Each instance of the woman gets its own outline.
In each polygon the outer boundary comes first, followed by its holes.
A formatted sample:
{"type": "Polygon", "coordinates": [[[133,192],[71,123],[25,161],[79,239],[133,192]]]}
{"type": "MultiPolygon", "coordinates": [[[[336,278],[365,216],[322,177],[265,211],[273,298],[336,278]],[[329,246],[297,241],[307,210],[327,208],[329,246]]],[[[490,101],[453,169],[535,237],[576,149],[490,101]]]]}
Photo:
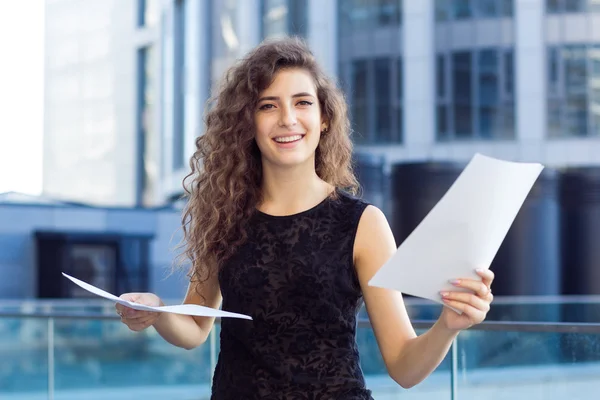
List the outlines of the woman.
{"type": "MultiPolygon", "coordinates": [[[[367,286],[369,280],[397,248],[383,212],[354,196],[357,184],[351,170],[352,147],[346,106],[342,94],[324,74],[300,39],[285,39],[260,45],[229,71],[208,114],[206,133],[196,140],[197,150],[191,160],[193,182],[183,219],[186,254],[192,263],[190,284],[184,303],[200,304],[229,311],[247,314],[254,320],[222,319],[221,348],[212,386],[213,399],[283,398],[288,399],[371,399],[360,368],[355,336],[357,312],[364,301],[377,341],[390,376],[404,388],[412,387],[428,376],[443,359],[458,332],[484,320],[493,296],[490,291],[492,271],[479,271],[482,280],[459,279],[455,286],[471,290],[440,294],[446,304],[463,312],[459,314],[444,306],[439,319],[429,331],[417,337],[408,317],[400,292],[367,286]]],[[[140,312],[119,305],[115,306],[129,328],[137,331],[153,326],[166,341],[188,350],[205,342],[213,325],[213,319],[172,314],[140,312]]],[[[155,294],[123,294],[126,299],[154,306],[163,304],[155,294]]]]}

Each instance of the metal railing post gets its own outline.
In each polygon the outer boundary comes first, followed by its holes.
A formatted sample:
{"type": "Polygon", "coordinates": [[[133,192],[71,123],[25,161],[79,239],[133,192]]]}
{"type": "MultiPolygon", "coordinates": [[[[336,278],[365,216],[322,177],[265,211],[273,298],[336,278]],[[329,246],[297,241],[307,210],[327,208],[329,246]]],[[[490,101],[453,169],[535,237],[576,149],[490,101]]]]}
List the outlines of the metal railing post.
{"type": "Polygon", "coordinates": [[[457,393],[457,386],[458,364],[458,358],[457,345],[458,335],[453,341],[451,347],[451,375],[450,373],[451,381],[451,400],[458,400],[457,393]]]}
{"type": "Polygon", "coordinates": [[[48,347],[47,351],[48,363],[48,400],[54,400],[54,379],[55,375],[54,364],[55,360],[54,359],[54,318],[50,317],[48,320],[48,347]]]}
{"type": "Polygon", "coordinates": [[[212,383],[216,366],[216,332],[215,334],[216,328],[216,324],[212,328],[209,335],[210,345],[210,385],[212,385],[212,383]]]}

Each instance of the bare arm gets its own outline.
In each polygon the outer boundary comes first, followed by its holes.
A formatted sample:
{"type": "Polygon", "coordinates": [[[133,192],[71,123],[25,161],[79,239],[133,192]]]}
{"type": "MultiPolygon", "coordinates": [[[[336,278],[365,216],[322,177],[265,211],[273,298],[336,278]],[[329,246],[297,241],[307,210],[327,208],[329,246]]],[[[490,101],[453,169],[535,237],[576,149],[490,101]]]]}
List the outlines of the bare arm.
{"type": "Polygon", "coordinates": [[[368,282],[376,272],[396,251],[396,244],[384,214],[377,208],[368,206],[360,221],[355,244],[355,263],[367,310],[382,356],[389,374],[397,383],[406,388],[416,385],[428,376],[443,360],[458,332],[446,329],[438,322],[427,332],[419,336],[416,335],[409,318],[401,294],[392,290],[368,286],[368,282]]]}
{"type": "MultiPolygon", "coordinates": [[[[153,312],[136,310],[117,303],[115,306],[123,322],[133,331],[141,331],[151,326],[168,342],[176,346],[188,349],[193,349],[206,341],[214,323],[214,318],[204,317],[199,317],[169,313],[153,312]]],[[[190,283],[183,304],[198,304],[213,308],[218,308],[221,301],[221,296],[217,275],[213,273],[210,279],[199,284],[190,283]],[[205,300],[204,303],[198,292],[202,293],[205,300]]],[[[141,304],[152,306],[164,306],[162,300],[153,293],[127,293],[120,296],[121,298],[141,304]]]]}
{"type": "MultiPolygon", "coordinates": [[[[189,350],[197,347],[206,341],[214,324],[215,317],[201,317],[168,313],[161,313],[153,325],[157,332],[168,342],[176,346],[184,348],[189,350]]],[[[206,306],[212,308],[219,308],[222,299],[218,282],[217,274],[213,273],[208,281],[198,284],[191,282],[188,288],[183,304],[197,304],[206,306]],[[205,297],[205,303],[196,290],[197,286],[200,292],[205,297]]]]}

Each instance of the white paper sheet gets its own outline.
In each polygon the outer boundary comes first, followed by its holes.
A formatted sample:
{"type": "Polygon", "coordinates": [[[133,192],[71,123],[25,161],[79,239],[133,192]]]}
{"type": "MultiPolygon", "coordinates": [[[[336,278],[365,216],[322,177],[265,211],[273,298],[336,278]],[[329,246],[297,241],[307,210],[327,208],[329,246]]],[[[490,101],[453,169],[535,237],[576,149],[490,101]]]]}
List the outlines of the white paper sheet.
{"type": "Polygon", "coordinates": [[[476,268],[488,269],[524,201],[544,167],[536,163],[519,163],[500,160],[476,154],[447,192],[390,258],[369,281],[369,285],[391,289],[444,304],[441,299],[440,291],[462,290],[449,283],[451,279],[463,278],[482,279],[474,272],[476,268]]]}
{"type": "Polygon", "coordinates": [[[223,317],[238,318],[252,320],[252,317],[246,315],[213,309],[208,307],[192,304],[152,307],[124,300],[114,295],[85,282],[64,273],[61,274],[82,288],[96,295],[137,310],[147,311],[164,312],[197,316],[214,317],[223,317]]]}

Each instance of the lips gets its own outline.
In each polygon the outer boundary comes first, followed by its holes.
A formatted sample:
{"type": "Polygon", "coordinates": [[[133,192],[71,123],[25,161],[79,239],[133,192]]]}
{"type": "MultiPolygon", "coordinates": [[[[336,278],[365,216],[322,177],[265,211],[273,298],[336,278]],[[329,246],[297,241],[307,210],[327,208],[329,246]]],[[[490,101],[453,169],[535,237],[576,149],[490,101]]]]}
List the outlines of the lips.
{"type": "Polygon", "coordinates": [[[294,135],[279,136],[272,139],[274,140],[274,141],[281,144],[290,143],[292,143],[300,140],[305,136],[301,134],[296,134],[294,135]]]}

